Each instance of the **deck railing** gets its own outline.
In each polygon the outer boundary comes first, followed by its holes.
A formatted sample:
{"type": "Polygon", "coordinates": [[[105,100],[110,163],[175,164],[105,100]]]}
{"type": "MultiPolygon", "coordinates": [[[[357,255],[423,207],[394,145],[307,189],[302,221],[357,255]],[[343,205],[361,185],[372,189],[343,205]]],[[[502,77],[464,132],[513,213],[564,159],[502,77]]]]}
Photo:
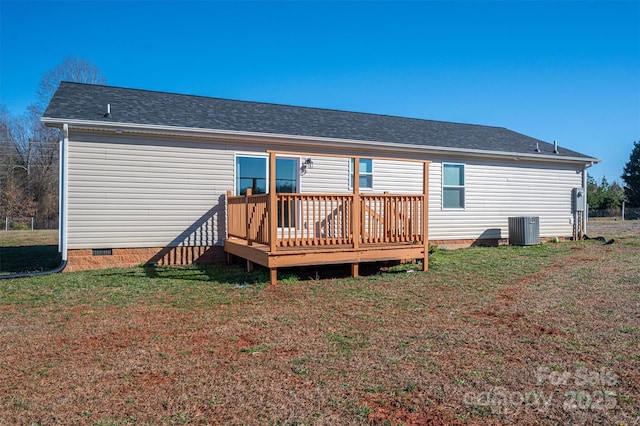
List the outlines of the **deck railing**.
{"type": "Polygon", "coordinates": [[[243,196],[230,197],[228,192],[227,198],[228,232],[229,236],[247,240],[249,245],[255,242],[261,244],[268,244],[269,239],[268,218],[268,194],[262,194],[252,195],[251,190],[247,190],[247,194],[243,196]]]}
{"type": "Polygon", "coordinates": [[[352,225],[349,220],[352,214],[353,195],[349,194],[277,194],[277,208],[278,246],[290,247],[303,246],[319,246],[352,244],[353,240],[352,225]]]}
{"type": "Polygon", "coordinates": [[[342,194],[275,194],[276,209],[269,209],[269,194],[251,195],[250,190],[247,195],[233,197],[228,193],[227,202],[228,236],[247,240],[249,245],[255,243],[269,245],[269,215],[273,212],[275,231],[277,247],[289,247],[382,244],[407,242],[424,243],[423,211],[425,197],[421,194],[368,194],[364,195],[342,194]],[[358,203],[355,207],[354,200],[358,203]]]}
{"type": "Polygon", "coordinates": [[[422,223],[423,195],[412,195],[369,194],[361,196],[361,240],[362,244],[375,243],[422,242],[422,223]]]}

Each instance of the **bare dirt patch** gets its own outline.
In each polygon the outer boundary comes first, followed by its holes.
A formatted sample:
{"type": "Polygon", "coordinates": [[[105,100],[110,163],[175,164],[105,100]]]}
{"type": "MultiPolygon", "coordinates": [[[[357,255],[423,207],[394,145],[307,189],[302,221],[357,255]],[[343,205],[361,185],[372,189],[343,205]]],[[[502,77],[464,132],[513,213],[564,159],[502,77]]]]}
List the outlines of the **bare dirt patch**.
{"type": "Polygon", "coordinates": [[[611,230],[616,242],[607,246],[595,241],[552,244],[531,248],[474,248],[454,252],[436,251],[429,273],[411,272],[375,275],[360,279],[292,280],[277,287],[251,284],[224,285],[213,282],[214,272],[160,270],[153,279],[136,269],[69,274],[36,280],[10,281],[0,292],[0,424],[418,424],[635,424],[640,414],[640,237],[611,230]]]}
{"type": "Polygon", "coordinates": [[[626,220],[624,221],[619,218],[611,219],[613,218],[592,218],[588,220],[587,233],[590,237],[603,236],[616,236],[620,237],[627,236],[640,236],[640,220],[626,220]]]}

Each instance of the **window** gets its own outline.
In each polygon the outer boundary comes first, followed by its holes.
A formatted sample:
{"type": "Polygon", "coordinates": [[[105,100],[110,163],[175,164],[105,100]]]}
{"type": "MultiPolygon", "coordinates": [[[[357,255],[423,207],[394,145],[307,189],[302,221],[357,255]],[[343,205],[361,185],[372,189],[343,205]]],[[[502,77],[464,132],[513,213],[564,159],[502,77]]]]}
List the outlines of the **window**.
{"type": "MultiPolygon", "coordinates": [[[[373,189],[373,163],[372,159],[360,158],[359,161],[359,185],[360,189],[373,189]]],[[[354,160],[352,157],[350,160],[350,188],[353,188],[354,178],[354,160]]]]}
{"type": "MultiPolygon", "coordinates": [[[[265,156],[236,155],[236,168],[235,172],[236,180],[236,195],[246,195],[247,189],[251,189],[253,195],[268,193],[268,160],[265,156]]],[[[298,186],[299,164],[297,159],[285,158],[276,158],[276,193],[298,193],[298,186]]],[[[278,227],[293,227],[295,224],[296,216],[295,203],[292,201],[288,203],[278,203],[277,209],[278,227]]]]}
{"type": "Polygon", "coordinates": [[[442,207],[446,209],[461,209],[465,207],[465,164],[447,164],[443,164],[442,207]]]}
{"type": "Polygon", "coordinates": [[[236,156],[236,195],[245,195],[247,188],[251,189],[253,194],[262,194],[267,193],[267,158],[263,157],[240,156],[236,156]]]}

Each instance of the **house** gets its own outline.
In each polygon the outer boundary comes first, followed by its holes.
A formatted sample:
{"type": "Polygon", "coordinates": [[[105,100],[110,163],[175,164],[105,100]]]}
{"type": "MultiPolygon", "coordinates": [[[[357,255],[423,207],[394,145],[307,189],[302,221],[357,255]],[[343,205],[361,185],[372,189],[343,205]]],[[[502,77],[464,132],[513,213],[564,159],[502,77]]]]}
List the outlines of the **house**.
{"type": "Polygon", "coordinates": [[[507,242],[509,216],[539,216],[541,238],[569,238],[583,231],[584,221],[572,202],[573,188],[585,187],[586,169],[598,159],[499,127],[452,123],[402,117],[221,99],[96,85],[62,82],[41,119],[47,125],[62,129],[61,156],[60,248],[69,271],[150,263],[181,264],[224,260],[226,252],[269,267],[275,282],[277,267],[326,263],[350,263],[356,276],[359,262],[425,258],[428,243],[449,246],[507,242]]]}

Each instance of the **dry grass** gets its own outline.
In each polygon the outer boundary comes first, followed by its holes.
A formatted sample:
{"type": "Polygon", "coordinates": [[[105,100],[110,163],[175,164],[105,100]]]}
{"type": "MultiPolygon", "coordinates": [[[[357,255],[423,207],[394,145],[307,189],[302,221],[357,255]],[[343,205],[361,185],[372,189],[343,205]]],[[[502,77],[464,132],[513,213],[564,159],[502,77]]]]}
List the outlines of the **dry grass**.
{"type": "Polygon", "coordinates": [[[606,235],[617,240],[611,245],[589,242],[550,244],[529,248],[477,248],[433,254],[430,273],[406,272],[406,268],[359,279],[306,280],[290,277],[277,287],[265,286],[266,276],[227,268],[195,269],[138,268],[69,274],[5,282],[0,289],[0,424],[396,424],[639,424],[640,409],[640,232],[628,227],[606,235]]]}
{"type": "Polygon", "coordinates": [[[587,233],[590,237],[603,236],[627,236],[640,235],[640,220],[632,220],[622,221],[621,218],[592,218],[588,220],[587,233]]]}
{"type": "Polygon", "coordinates": [[[37,230],[33,231],[29,230],[12,230],[10,231],[0,231],[0,247],[32,246],[45,245],[57,245],[58,241],[58,230],[37,230]]]}

